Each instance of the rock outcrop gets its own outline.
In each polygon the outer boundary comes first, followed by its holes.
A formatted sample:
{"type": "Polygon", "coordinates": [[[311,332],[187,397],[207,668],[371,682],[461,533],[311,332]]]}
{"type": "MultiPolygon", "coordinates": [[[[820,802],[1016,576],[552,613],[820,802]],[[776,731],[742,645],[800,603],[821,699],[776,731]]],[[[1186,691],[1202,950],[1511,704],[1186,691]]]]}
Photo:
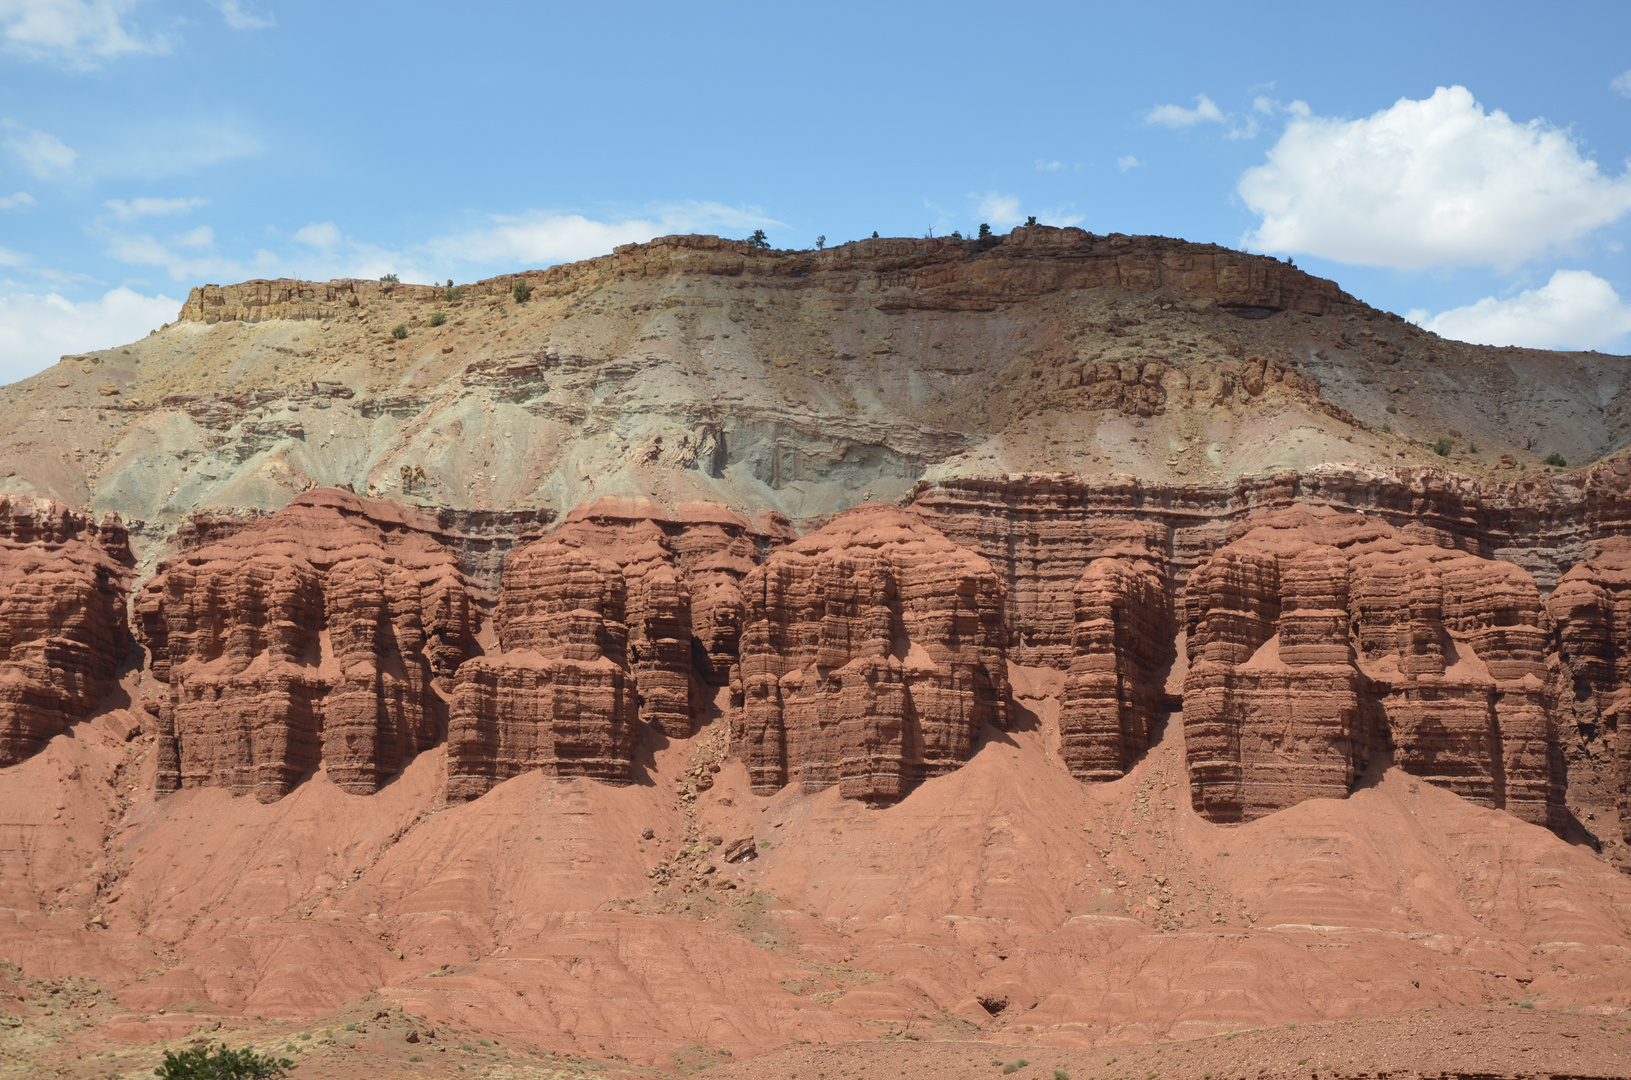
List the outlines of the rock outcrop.
{"type": "Polygon", "coordinates": [[[442,708],[432,680],[449,678],[472,650],[476,618],[455,560],[411,513],[330,489],[304,494],[288,507],[161,567],[136,600],[141,637],[150,650],[153,674],[170,689],[159,710],[158,790],[214,785],[273,801],[321,764],[332,782],[351,792],[369,793],[442,735],[442,708]]]}
{"type": "Polygon", "coordinates": [[[449,799],[474,799],[502,780],[534,769],[561,776],[584,776],[621,783],[630,780],[638,719],[667,737],[687,738],[709,703],[708,686],[726,684],[736,661],[743,609],[741,582],[757,564],[761,547],[783,538],[786,527],[763,533],[721,507],[692,506],[674,519],[656,517],[651,506],[611,498],[574,511],[556,532],[514,554],[506,565],[496,624],[499,649],[460,668],[452,703],[449,738],[449,799]]]}
{"type": "Polygon", "coordinates": [[[1197,810],[1216,822],[1250,820],[1308,798],[1346,798],[1374,758],[1391,749],[1393,764],[1483,805],[1504,808],[1525,820],[1561,830],[1565,820],[1562,766],[1556,723],[1556,660],[1548,655],[1546,616],[1533,578],[1520,567],[1409,539],[1374,517],[1325,509],[1298,508],[1270,515],[1193,572],[1186,595],[1189,666],[1183,702],[1192,797],[1197,810]]]}
{"type": "Polygon", "coordinates": [[[1006,724],[1008,695],[1003,585],[989,563],[897,508],[873,504],[859,507],[776,552],[746,580],[747,614],[741,649],[741,708],[732,742],[746,762],[755,792],[769,795],[795,779],[809,792],[837,784],[844,796],[878,801],[899,798],[915,781],[954,769],[969,759],[983,723],[1006,724]]]}
{"type": "Polygon", "coordinates": [[[115,683],[130,642],[125,603],[134,565],[124,527],[111,515],[99,524],[57,502],[0,496],[0,767],[16,764],[36,753],[52,738],[92,712],[115,683]]]}
{"type": "Polygon", "coordinates": [[[1546,604],[1556,625],[1559,650],[1569,678],[1564,689],[1572,699],[1574,720],[1590,739],[1602,739],[1610,750],[1611,767],[1607,778],[1618,807],[1622,837],[1631,843],[1631,540],[1616,538],[1599,543],[1594,555],[1565,572],[1546,604]]]}
{"type": "Polygon", "coordinates": [[[1135,759],[1148,748],[1152,727],[1169,708],[1160,674],[1174,659],[1176,630],[1166,553],[1170,537],[1165,529],[1131,526],[1102,532],[1093,547],[1097,552],[1074,589],[1076,620],[1071,661],[1060,714],[1061,757],[1073,775],[1084,781],[1114,780],[1124,775],[1135,759]]]}

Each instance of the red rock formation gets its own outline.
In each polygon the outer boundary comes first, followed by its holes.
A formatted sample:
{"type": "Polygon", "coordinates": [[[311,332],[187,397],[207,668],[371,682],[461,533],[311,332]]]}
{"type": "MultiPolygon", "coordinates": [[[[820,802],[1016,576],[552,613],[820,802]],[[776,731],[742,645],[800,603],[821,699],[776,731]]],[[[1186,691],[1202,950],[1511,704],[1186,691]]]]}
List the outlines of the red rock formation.
{"type": "Polygon", "coordinates": [[[690,507],[675,520],[657,518],[649,505],[609,499],[574,511],[556,532],[516,553],[506,566],[497,623],[500,651],[461,667],[452,708],[449,743],[449,798],[471,800],[506,778],[534,768],[557,775],[628,781],[632,768],[636,717],[670,738],[689,737],[706,701],[704,682],[724,683],[735,660],[741,621],[741,579],[756,565],[760,535],[722,507],[690,507]]]}
{"type": "Polygon", "coordinates": [[[56,502],[0,495],[0,768],[22,762],[74,722],[88,715],[114,684],[130,639],[124,605],[133,563],[126,532],[111,514],[100,525],[56,502]]]}
{"type": "Polygon", "coordinates": [[[1613,766],[1607,779],[1618,807],[1622,835],[1631,843],[1631,540],[1616,538],[1601,542],[1592,558],[1581,562],[1564,574],[1546,604],[1556,625],[1559,650],[1572,684],[1568,687],[1577,720],[1593,736],[1612,732],[1610,746],[1613,766]]]}
{"type": "Polygon", "coordinates": [[[365,502],[343,491],[309,492],[284,509],[160,568],[136,600],[141,634],[152,653],[153,673],[170,688],[160,712],[159,791],[213,784],[275,800],[321,763],[332,781],[348,791],[368,793],[441,735],[440,707],[431,680],[448,677],[472,647],[473,615],[456,561],[428,532],[429,526],[388,505],[365,502]]]}
{"type": "Polygon", "coordinates": [[[508,562],[496,625],[500,653],[470,660],[458,670],[450,714],[448,745],[448,797],[451,802],[476,798],[504,779],[535,769],[561,776],[589,776],[613,782],[630,780],[634,745],[634,699],[624,664],[627,641],[625,580],[619,565],[552,537],[524,548],[508,562]]]}
{"type": "Polygon", "coordinates": [[[1215,821],[1249,820],[1311,797],[1346,797],[1373,756],[1391,746],[1395,765],[1484,805],[1503,807],[1528,822],[1563,827],[1562,768],[1555,721],[1556,685],[1546,653],[1545,620],[1533,578],[1518,567],[1403,538],[1387,525],[1362,515],[1300,508],[1271,515],[1191,574],[1186,598],[1190,668],[1183,697],[1192,797],[1197,809],[1215,821]]]}
{"type": "Polygon", "coordinates": [[[746,762],[756,793],[769,794],[796,778],[808,792],[836,784],[847,798],[896,799],[917,779],[945,773],[968,760],[983,723],[1006,723],[1007,688],[1003,586],[987,561],[950,542],[909,513],[873,503],[847,512],[825,527],[775,552],[744,584],[749,609],[742,639],[741,678],[743,703],[733,740],[746,762]]]}
{"type": "Polygon", "coordinates": [[[1119,538],[1102,536],[1104,550],[1088,566],[1075,590],[1076,624],[1072,657],[1060,716],[1061,756],[1074,776],[1083,780],[1112,780],[1124,775],[1136,757],[1148,748],[1151,726],[1167,707],[1159,673],[1173,661],[1176,630],[1164,548],[1167,536],[1133,526],[1119,538]]]}

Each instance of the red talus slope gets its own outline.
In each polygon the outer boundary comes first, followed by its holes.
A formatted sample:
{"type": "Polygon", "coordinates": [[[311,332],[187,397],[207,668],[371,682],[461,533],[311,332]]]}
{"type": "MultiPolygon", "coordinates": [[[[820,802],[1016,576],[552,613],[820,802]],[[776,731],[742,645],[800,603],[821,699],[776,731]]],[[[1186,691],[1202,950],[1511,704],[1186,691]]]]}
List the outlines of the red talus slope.
{"type": "Polygon", "coordinates": [[[100,526],[58,502],[0,497],[0,766],[12,765],[32,755],[73,722],[89,714],[112,685],[127,650],[129,633],[124,605],[133,563],[125,530],[111,514],[100,526]]]}
{"type": "Polygon", "coordinates": [[[1195,570],[1187,583],[1188,671],[1183,700],[1192,795],[1197,809],[1214,821],[1250,820],[1312,797],[1346,798],[1372,759],[1391,747],[1394,765],[1484,805],[1501,807],[1532,823],[1563,827],[1562,762],[1556,727],[1556,660],[1548,655],[1547,620],[1533,578],[1519,567],[1408,539],[1380,521],[1358,514],[1300,507],[1271,515],[1195,570]]]}
{"type": "Polygon", "coordinates": [[[742,617],[741,580],[757,563],[760,543],[771,539],[720,507],[691,507],[675,520],[658,519],[649,505],[607,499],[574,512],[558,531],[516,553],[506,565],[496,626],[500,652],[469,662],[459,670],[450,720],[449,798],[475,799],[501,780],[535,768],[558,775],[625,781],[631,777],[636,717],[669,737],[688,737],[709,696],[701,689],[705,683],[725,684],[735,660],[742,617]]]}
{"type": "Polygon", "coordinates": [[[322,763],[335,784],[353,792],[370,792],[441,735],[440,705],[431,687],[433,677],[448,676],[470,650],[473,626],[469,599],[455,561],[407,511],[330,489],[305,494],[289,507],[161,568],[136,599],[140,632],[152,655],[152,673],[170,688],[159,709],[159,791],[214,784],[269,800],[282,796],[304,775],[322,763]]]}
{"type": "Polygon", "coordinates": [[[1060,716],[1061,756],[1074,777],[1087,781],[1114,780],[1124,775],[1134,759],[1148,748],[1151,726],[1167,707],[1158,673],[1173,661],[1176,630],[1166,556],[1171,534],[1162,527],[1128,523],[1120,528],[1103,528],[1090,548],[1093,556],[1074,591],[1076,615],[1073,650],[1060,716]]]}
{"type": "Polygon", "coordinates": [[[770,794],[796,778],[808,792],[837,784],[844,796],[880,800],[898,798],[916,780],[953,770],[968,760],[983,723],[1005,724],[1008,698],[1003,586],[989,563],[898,508],[869,504],[845,513],[831,524],[777,551],[746,580],[747,623],[742,640],[741,681],[743,704],[733,741],[747,765],[756,793],[770,794]]]}

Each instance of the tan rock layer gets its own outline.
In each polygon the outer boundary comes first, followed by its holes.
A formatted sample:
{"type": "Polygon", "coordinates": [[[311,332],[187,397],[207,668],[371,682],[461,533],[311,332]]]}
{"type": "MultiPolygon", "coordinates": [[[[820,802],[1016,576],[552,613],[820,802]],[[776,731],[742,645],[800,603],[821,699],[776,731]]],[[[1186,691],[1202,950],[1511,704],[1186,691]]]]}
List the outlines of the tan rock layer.
{"type": "MultiPolygon", "coordinates": [[[[676,271],[734,277],[745,273],[794,279],[831,278],[836,292],[856,292],[853,279],[865,276],[879,310],[980,310],[1063,290],[1112,288],[1209,301],[1230,307],[1325,313],[1343,294],[1333,282],[1311,276],[1273,258],[1159,237],[1097,236],[1078,228],[1034,226],[984,240],[888,238],[858,241],[816,251],[765,250],[744,242],[703,235],[676,235],[616,248],[613,254],[565,266],[498,277],[461,287],[452,297],[502,297],[524,280],[542,296],[575,288],[583,279],[606,274],[667,274],[676,271]]],[[[324,282],[277,279],[193,288],[177,319],[204,322],[331,318],[383,293],[410,300],[448,298],[445,287],[346,279],[324,282]]]]}
{"type": "Polygon", "coordinates": [[[900,509],[873,504],[847,512],[828,526],[778,550],[746,579],[747,624],[742,637],[741,696],[733,742],[745,760],[756,792],[767,795],[796,779],[807,792],[837,784],[845,797],[884,800],[899,798],[915,781],[955,769],[970,757],[983,724],[1006,725],[1008,697],[1003,586],[987,561],[957,546],[900,509]]]}
{"type": "Polygon", "coordinates": [[[57,502],[0,496],[0,767],[16,764],[36,753],[52,738],[89,714],[114,684],[130,643],[125,600],[134,568],[126,531],[112,514],[99,524],[57,502]]]}
{"type": "Polygon", "coordinates": [[[301,497],[286,508],[161,567],[136,600],[141,636],[151,651],[153,673],[170,691],[159,707],[159,790],[216,785],[274,800],[321,764],[335,784],[358,793],[372,792],[417,753],[442,737],[442,707],[432,680],[449,678],[472,649],[476,617],[454,558],[426,531],[348,493],[324,489],[301,497]]]}

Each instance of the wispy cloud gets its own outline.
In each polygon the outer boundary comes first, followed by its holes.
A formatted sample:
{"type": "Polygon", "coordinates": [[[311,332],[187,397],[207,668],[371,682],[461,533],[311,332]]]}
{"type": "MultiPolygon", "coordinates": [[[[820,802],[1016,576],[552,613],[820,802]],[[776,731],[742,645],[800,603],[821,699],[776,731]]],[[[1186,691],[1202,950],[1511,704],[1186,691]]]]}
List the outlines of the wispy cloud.
{"type": "Polygon", "coordinates": [[[27,170],[41,180],[65,174],[72,170],[79,157],[78,153],[55,136],[45,132],[29,128],[12,120],[0,121],[0,128],[7,132],[3,145],[27,170]]]}
{"type": "Polygon", "coordinates": [[[119,220],[126,221],[140,217],[169,215],[187,212],[207,204],[207,200],[200,198],[159,198],[140,197],[128,200],[114,199],[106,201],[104,205],[112,211],[119,220]]]}
{"type": "Polygon", "coordinates": [[[0,210],[18,209],[35,205],[36,201],[33,196],[23,191],[19,191],[9,196],[0,196],[0,210]]]}
{"type": "MultiPolygon", "coordinates": [[[[1215,124],[1225,127],[1228,139],[1252,139],[1262,130],[1259,118],[1249,113],[1244,116],[1224,111],[1205,94],[1197,95],[1195,108],[1187,108],[1173,104],[1158,105],[1145,114],[1145,123],[1177,130],[1192,128],[1204,124],[1215,124]]],[[[1253,112],[1272,115],[1278,105],[1264,96],[1257,96],[1253,103],[1253,112]]]]}
{"type": "Polygon", "coordinates": [[[1038,160],[1035,164],[1036,169],[1039,171],[1049,172],[1060,171],[1066,168],[1063,162],[1056,160],[1038,160]]]}
{"type": "Polygon", "coordinates": [[[1145,119],[1147,123],[1174,128],[1187,128],[1203,123],[1224,123],[1226,118],[1217,105],[1207,95],[1197,95],[1197,105],[1193,108],[1185,108],[1179,105],[1169,104],[1157,106],[1147,113],[1145,119]]]}
{"type": "Polygon", "coordinates": [[[768,230],[771,243],[785,242],[774,231],[785,226],[754,207],[737,208],[710,202],[694,202],[661,207],[652,215],[598,221],[579,214],[538,212],[517,216],[494,216],[486,227],[432,239],[423,246],[423,254],[436,261],[481,265],[533,266],[580,259],[610,252],[617,245],[650,240],[657,236],[688,232],[701,232],[742,237],[757,229],[768,230]]]}
{"type": "Polygon", "coordinates": [[[1121,171],[1126,172],[1136,168],[1142,167],[1145,163],[1133,155],[1124,155],[1116,159],[1116,164],[1121,171]]]}
{"type": "Polygon", "coordinates": [[[970,198],[976,200],[975,215],[983,220],[997,227],[1010,227],[1019,223],[1023,218],[1021,211],[1021,201],[1016,197],[993,191],[983,195],[971,194],[970,198]]]}
{"type": "Polygon", "coordinates": [[[253,30],[266,29],[275,25],[275,20],[269,15],[262,15],[254,10],[253,6],[241,0],[211,0],[221,13],[224,20],[229,27],[236,30],[253,30]]]}
{"type": "Polygon", "coordinates": [[[33,59],[53,62],[72,70],[91,70],[110,59],[124,54],[169,52],[170,44],[162,35],[145,35],[126,23],[126,17],[134,8],[137,0],[0,0],[0,41],[7,52],[33,59]]]}
{"type": "Polygon", "coordinates": [[[1611,88],[1623,96],[1631,99],[1631,70],[1628,70],[1611,81],[1611,88]]]}

